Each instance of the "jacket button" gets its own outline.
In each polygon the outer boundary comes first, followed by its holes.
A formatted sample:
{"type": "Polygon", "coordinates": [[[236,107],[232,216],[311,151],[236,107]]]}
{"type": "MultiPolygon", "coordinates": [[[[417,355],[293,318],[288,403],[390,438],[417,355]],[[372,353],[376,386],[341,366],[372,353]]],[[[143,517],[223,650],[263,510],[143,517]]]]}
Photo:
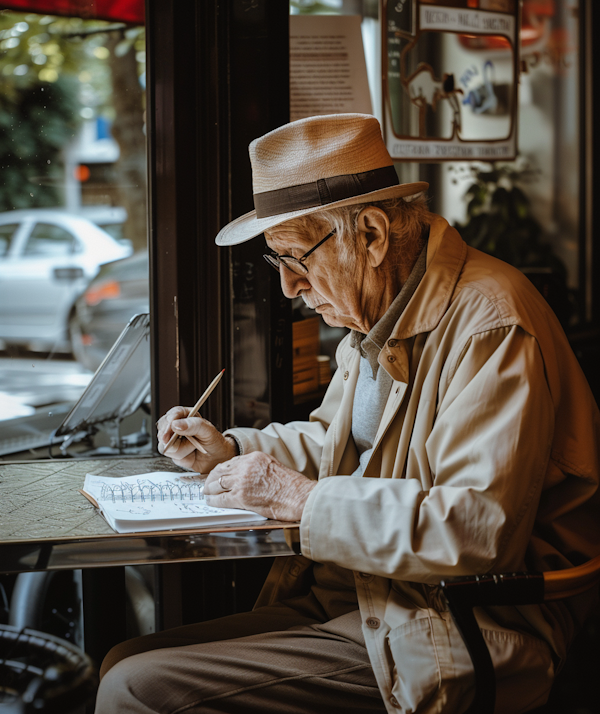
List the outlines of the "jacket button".
{"type": "Polygon", "coordinates": [[[388,362],[392,363],[396,361],[396,358],[392,355],[387,356],[388,362]]]}
{"type": "Polygon", "coordinates": [[[388,346],[391,348],[397,347],[398,341],[394,339],[390,339],[388,342],[388,346]]]}
{"type": "Polygon", "coordinates": [[[299,574],[300,570],[300,568],[298,564],[293,564],[290,568],[289,572],[291,576],[295,577],[299,574]]]}
{"type": "Polygon", "coordinates": [[[374,617],[370,617],[366,619],[366,623],[369,628],[376,629],[380,626],[380,620],[374,617]]]}
{"type": "Polygon", "coordinates": [[[374,577],[372,574],[366,573],[359,573],[359,578],[364,582],[368,582],[372,581],[374,577]]]}
{"type": "Polygon", "coordinates": [[[396,696],[392,696],[390,699],[391,706],[398,707],[400,706],[398,700],[394,697],[396,696]]]}
{"type": "Polygon", "coordinates": [[[347,380],[349,376],[349,371],[345,371],[343,377],[344,380],[347,380]]]}

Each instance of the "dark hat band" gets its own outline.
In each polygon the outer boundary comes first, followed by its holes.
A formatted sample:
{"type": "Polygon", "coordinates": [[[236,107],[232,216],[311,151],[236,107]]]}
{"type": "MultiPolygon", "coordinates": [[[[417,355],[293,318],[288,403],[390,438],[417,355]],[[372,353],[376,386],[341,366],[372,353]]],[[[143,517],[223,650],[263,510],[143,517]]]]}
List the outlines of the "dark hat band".
{"type": "Polygon", "coordinates": [[[254,194],[254,202],[257,218],[263,218],[336,202],[355,197],[375,191],[399,185],[399,179],[393,166],[387,166],[362,173],[335,176],[304,184],[287,187],[280,189],[254,194]]]}

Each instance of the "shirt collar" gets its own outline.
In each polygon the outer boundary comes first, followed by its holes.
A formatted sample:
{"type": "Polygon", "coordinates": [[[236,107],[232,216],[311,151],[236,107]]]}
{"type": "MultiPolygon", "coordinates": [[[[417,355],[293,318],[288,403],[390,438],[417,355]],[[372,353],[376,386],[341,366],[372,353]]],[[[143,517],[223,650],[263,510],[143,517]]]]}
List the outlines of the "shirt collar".
{"type": "Polygon", "coordinates": [[[415,291],[425,273],[427,260],[427,243],[429,235],[429,225],[425,230],[425,244],[408,278],[398,294],[388,309],[380,319],[366,335],[355,330],[351,331],[351,345],[360,351],[362,357],[367,359],[372,369],[374,379],[376,378],[379,365],[378,356],[415,291]]]}

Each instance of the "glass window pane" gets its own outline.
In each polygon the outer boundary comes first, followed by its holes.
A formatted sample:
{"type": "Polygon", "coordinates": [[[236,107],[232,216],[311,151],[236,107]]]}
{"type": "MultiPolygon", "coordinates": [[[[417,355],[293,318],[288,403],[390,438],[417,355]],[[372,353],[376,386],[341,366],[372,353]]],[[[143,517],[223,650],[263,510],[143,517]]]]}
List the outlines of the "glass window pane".
{"type": "Polygon", "coordinates": [[[23,255],[27,257],[65,256],[72,253],[75,245],[75,239],[73,235],[59,226],[49,224],[37,223],[33,229],[24,248],[23,255]]]}
{"type": "MultiPolygon", "coordinates": [[[[145,27],[124,22],[93,19],[97,8],[92,0],[77,3],[86,18],[6,11],[0,12],[0,280],[0,459],[47,457],[49,439],[92,378],[93,374],[133,314],[149,311],[146,228],[145,27]],[[134,265],[112,277],[111,269],[131,259],[134,265]]],[[[112,435],[103,427],[92,446],[109,446],[112,435]]],[[[124,437],[141,428],[142,417],[120,433],[124,437]]],[[[91,445],[75,445],[70,455],[81,453],[91,445]]]]}
{"type": "Polygon", "coordinates": [[[0,223],[0,257],[1,257],[7,254],[11,246],[12,239],[16,230],[18,226],[17,224],[7,224],[1,225],[0,223]]]}
{"type": "MultiPolygon", "coordinates": [[[[584,299],[580,270],[579,240],[580,224],[580,114],[581,108],[579,58],[579,0],[557,0],[551,4],[524,0],[521,32],[518,140],[519,154],[514,162],[458,163],[442,168],[439,212],[453,222],[468,243],[516,266],[538,287],[567,330],[575,328],[583,319],[584,299]]],[[[502,86],[500,79],[484,72],[486,66],[498,69],[508,62],[505,52],[492,47],[469,48],[456,42],[448,42],[447,55],[462,55],[465,68],[463,90],[487,89],[499,96],[502,86]]],[[[498,120],[499,106],[482,114],[490,124],[498,120]]],[[[467,113],[475,110],[470,106],[465,106],[467,113]]]]}

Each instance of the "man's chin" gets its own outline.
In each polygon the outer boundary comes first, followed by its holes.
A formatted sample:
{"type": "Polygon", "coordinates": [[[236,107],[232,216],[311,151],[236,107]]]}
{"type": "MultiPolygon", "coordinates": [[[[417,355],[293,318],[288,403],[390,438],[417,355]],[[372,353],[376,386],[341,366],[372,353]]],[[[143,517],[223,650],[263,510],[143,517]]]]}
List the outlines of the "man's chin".
{"type": "Polygon", "coordinates": [[[332,327],[344,327],[346,326],[343,320],[334,312],[330,312],[331,308],[331,305],[327,304],[316,306],[315,311],[321,315],[326,324],[332,327]]]}
{"type": "Polygon", "coordinates": [[[313,309],[318,313],[322,315],[323,319],[327,321],[327,317],[333,317],[329,311],[331,310],[331,305],[327,303],[321,303],[323,304],[316,305],[313,309]]]}

